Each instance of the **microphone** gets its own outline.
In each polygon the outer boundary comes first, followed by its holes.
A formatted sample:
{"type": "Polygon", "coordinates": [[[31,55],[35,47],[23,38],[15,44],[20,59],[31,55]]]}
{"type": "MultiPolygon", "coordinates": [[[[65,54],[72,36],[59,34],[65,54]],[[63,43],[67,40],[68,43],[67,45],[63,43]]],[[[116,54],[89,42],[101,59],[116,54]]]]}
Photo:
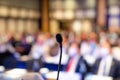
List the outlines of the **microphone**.
{"type": "Polygon", "coordinates": [[[62,56],[62,42],[63,40],[61,34],[57,33],[59,34],[56,34],[56,41],[59,43],[60,47],[60,57],[58,67],[57,80],[59,79],[59,75],[61,62],[62,56]]]}
{"type": "Polygon", "coordinates": [[[58,33],[56,36],[56,41],[60,44],[62,44],[63,39],[62,38],[61,34],[58,33]]]}

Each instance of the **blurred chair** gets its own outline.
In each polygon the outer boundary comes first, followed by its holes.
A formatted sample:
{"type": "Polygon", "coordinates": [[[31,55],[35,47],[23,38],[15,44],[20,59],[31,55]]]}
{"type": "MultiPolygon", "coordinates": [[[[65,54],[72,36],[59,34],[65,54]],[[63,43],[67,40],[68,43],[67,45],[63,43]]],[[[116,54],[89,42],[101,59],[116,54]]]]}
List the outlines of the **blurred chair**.
{"type": "Polygon", "coordinates": [[[4,80],[43,80],[42,76],[38,73],[32,72],[27,72],[27,70],[25,69],[14,68],[16,69],[9,70],[5,72],[5,75],[4,78],[5,76],[4,80]]]}

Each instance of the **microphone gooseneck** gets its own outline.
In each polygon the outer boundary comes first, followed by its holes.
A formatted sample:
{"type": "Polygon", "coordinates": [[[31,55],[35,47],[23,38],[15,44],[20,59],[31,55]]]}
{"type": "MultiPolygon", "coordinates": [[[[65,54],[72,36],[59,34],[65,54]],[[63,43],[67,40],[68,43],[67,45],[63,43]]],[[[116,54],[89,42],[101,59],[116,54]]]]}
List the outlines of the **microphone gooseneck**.
{"type": "Polygon", "coordinates": [[[56,41],[59,43],[60,47],[60,57],[58,67],[57,80],[59,79],[59,75],[61,63],[62,57],[62,42],[63,40],[61,34],[58,33],[56,36],[56,41]]]}

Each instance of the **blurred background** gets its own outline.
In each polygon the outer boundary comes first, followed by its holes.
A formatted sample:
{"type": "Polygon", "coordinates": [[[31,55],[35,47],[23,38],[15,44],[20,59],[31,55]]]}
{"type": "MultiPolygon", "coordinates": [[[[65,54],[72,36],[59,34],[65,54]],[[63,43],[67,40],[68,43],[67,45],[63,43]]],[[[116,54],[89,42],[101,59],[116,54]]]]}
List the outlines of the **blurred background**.
{"type": "MultiPolygon", "coordinates": [[[[80,73],[83,80],[88,73],[92,73],[92,68],[94,67],[96,60],[104,56],[109,55],[109,53],[112,53],[112,58],[114,58],[119,64],[120,58],[120,4],[120,0],[0,0],[0,64],[2,68],[0,68],[1,72],[2,71],[10,70],[16,68],[25,69],[29,72],[40,72],[41,74],[46,72],[57,71],[59,58],[59,45],[56,43],[55,36],[57,33],[61,33],[63,38],[63,56],[62,60],[61,71],[69,73],[68,68],[72,58],[75,57],[74,60],[74,64],[71,65],[72,67],[70,72],[75,73],[80,73]],[[82,72],[81,73],[80,69],[81,63],[80,66],[78,64],[82,61],[85,62],[86,71],[84,68],[82,72]],[[109,52],[102,52],[101,48],[107,48],[109,52]],[[83,57],[81,61],[81,56],[83,57]],[[78,68],[79,70],[77,71],[78,68]]],[[[110,75],[105,75],[113,78],[117,77],[110,75]]],[[[117,68],[118,72],[117,74],[120,74],[120,69],[118,68],[117,68]]],[[[120,67],[118,64],[117,67],[119,67],[120,67]]]]}

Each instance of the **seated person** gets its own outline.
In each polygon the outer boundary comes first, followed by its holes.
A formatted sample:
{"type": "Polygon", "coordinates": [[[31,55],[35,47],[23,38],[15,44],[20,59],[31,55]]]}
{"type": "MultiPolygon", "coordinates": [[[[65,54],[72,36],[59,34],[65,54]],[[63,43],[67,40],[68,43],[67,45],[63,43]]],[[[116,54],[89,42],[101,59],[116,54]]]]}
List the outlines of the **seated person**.
{"type": "MultiPolygon", "coordinates": [[[[44,54],[43,57],[42,57],[44,62],[47,63],[55,64],[59,64],[60,53],[60,49],[58,43],[54,43],[54,44],[50,46],[48,51],[46,51],[48,52],[44,54]]],[[[62,58],[61,63],[62,65],[66,65],[66,64],[68,61],[68,55],[66,53],[62,52],[62,58]]]]}
{"type": "Polygon", "coordinates": [[[27,62],[26,60],[27,69],[30,70],[32,70],[36,72],[38,72],[41,67],[42,67],[42,63],[41,58],[44,53],[44,48],[43,50],[44,46],[44,41],[45,37],[43,33],[39,33],[37,37],[36,42],[34,43],[28,56],[30,58],[27,62]]]}
{"type": "Polygon", "coordinates": [[[120,64],[117,60],[113,58],[112,53],[112,51],[109,41],[105,40],[104,43],[103,41],[101,45],[100,43],[101,47],[101,54],[100,52],[101,57],[97,59],[95,63],[92,68],[92,70],[91,70],[93,74],[104,76],[109,76],[115,78],[120,78],[120,65],[118,64],[120,64]]]}
{"type": "Polygon", "coordinates": [[[12,68],[16,67],[17,59],[19,59],[19,53],[16,52],[14,48],[8,41],[8,37],[6,36],[0,36],[0,65],[1,65],[8,69],[8,68],[12,68]]]}
{"type": "Polygon", "coordinates": [[[69,49],[73,49],[68,51],[70,53],[68,53],[70,56],[70,58],[66,68],[66,71],[72,73],[76,73],[74,72],[82,74],[83,80],[84,78],[84,77],[88,71],[89,70],[89,66],[82,55],[80,55],[80,48],[77,42],[73,42],[72,44],[71,42],[71,45],[69,49]]]}

